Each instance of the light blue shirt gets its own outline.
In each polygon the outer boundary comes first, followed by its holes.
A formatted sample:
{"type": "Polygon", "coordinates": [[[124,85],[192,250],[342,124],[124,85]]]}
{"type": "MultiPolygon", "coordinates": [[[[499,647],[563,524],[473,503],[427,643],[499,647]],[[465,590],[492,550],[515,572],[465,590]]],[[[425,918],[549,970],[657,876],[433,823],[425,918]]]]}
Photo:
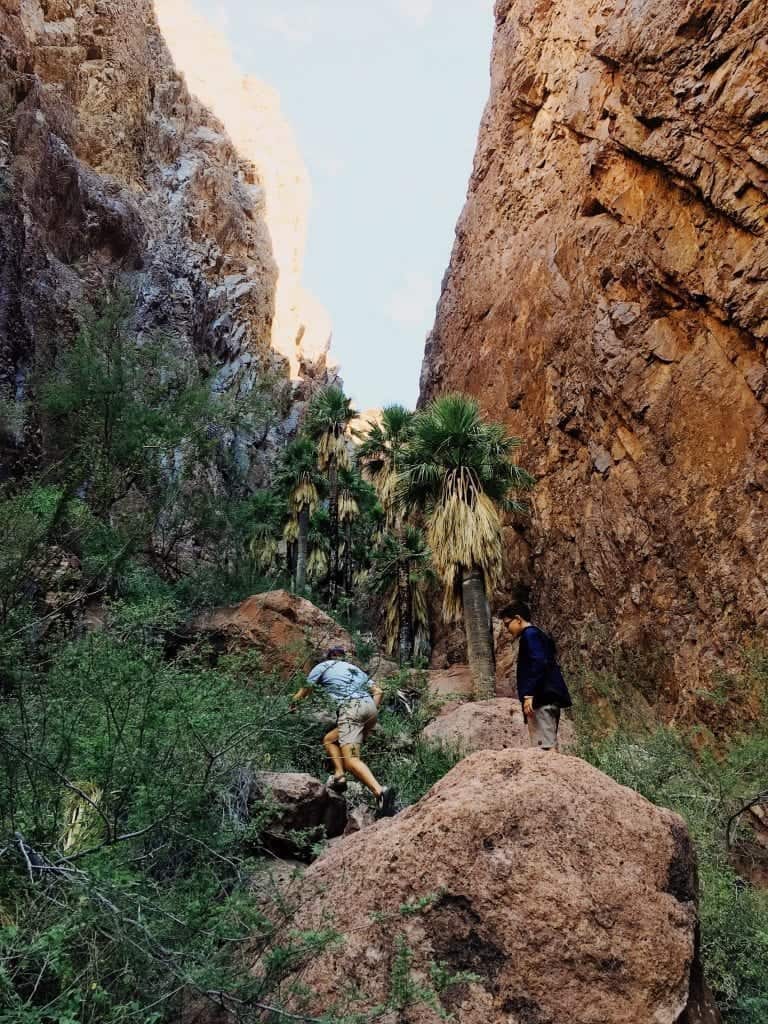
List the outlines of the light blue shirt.
{"type": "Polygon", "coordinates": [[[342,660],[327,660],[315,666],[310,672],[307,678],[308,686],[321,686],[332,700],[340,706],[353,699],[372,698],[370,687],[372,681],[366,673],[354,665],[342,660]]]}

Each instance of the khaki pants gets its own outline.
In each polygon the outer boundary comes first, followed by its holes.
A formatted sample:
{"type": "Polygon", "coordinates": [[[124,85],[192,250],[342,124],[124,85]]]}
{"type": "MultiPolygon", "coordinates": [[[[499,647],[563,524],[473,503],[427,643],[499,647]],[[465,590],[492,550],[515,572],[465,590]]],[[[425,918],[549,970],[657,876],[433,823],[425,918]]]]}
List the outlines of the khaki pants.
{"type": "Polygon", "coordinates": [[[561,708],[556,705],[547,705],[533,710],[533,714],[527,717],[527,722],[531,746],[543,749],[557,749],[558,743],[558,732],[561,708]]]}
{"type": "Polygon", "coordinates": [[[367,735],[376,723],[378,712],[375,702],[371,698],[355,698],[346,703],[339,709],[337,722],[339,734],[339,743],[341,747],[352,745],[360,746],[367,735]]]}

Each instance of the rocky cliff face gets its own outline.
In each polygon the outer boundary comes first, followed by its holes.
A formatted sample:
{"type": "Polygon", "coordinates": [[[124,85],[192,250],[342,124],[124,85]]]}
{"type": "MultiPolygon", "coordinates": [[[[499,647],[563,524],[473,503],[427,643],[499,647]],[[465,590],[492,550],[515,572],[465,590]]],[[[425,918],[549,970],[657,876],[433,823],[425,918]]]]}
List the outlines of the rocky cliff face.
{"type": "Polygon", "coordinates": [[[760,0],[647,0],[498,0],[491,86],[468,195],[423,368],[422,399],[453,388],[475,393],[486,411],[524,439],[523,462],[539,476],[531,523],[519,534],[509,530],[509,578],[530,582],[538,615],[578,651],[578,640],[597,646],[606,636],[642,655],[654,686],[666,679],[665,696],[674,701],[768,622],[768,452],[766,339],[768,334],[768,10],[760,0]]]}
{"type": "Polygon", "coordinates": [[[274,92],[260,83],[240,78],[224,42],[178,0],[86,0],[0,0],[0,398],[19,401],[28,397],[36,371],[74,330],[77,308],[118,284],[136,294],[136,329],[139,336],[163,330],[177,334],[204,373],[213,373],[220,388],[248,390],[268,372],[284,380],[284,414],[291,415],[290,375],[324,373],[330,330],[327,315],[302,292],[300,281],[308,197],[308,178],[274,92]],[[205,46],[210,60],[199,59],[205,46]]]}

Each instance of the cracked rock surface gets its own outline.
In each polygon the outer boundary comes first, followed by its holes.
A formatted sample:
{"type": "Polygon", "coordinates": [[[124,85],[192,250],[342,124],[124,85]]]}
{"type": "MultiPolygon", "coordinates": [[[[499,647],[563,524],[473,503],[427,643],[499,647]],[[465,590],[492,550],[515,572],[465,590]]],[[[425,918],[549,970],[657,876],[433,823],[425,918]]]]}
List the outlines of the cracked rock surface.
{"type": "Polygon", "coordinates": [[[508,532],[508,579],[531,583],[537,616],[576,654],[612,644],[633,652],[647,693],[677,709],[691,705],[715,662],[729,661],[768,621],[768,421],[768,41],[768,10],[760,0],[650,0],[641,4],[615,0],[498,0],[490,98],[482,122],[474,168],[422,373],[422,400],[455,388],[476,394],[487,412],[525,440],[521,461],[538,476],[532,520],[521,533],[508,532]]]}
{"type": "Polygon", "coordinates": [[[419,803],[336,844],[306,872],[290,934],[332,928],[338,935],[298,965],[282,990],[289,993],[293,979],[305,994],[293,1004],[309,1016],[349,1017],[375,1006],[391,1006],[392,1020],[410,1024],[437,1024],[448,1012],[464,1024],[678,1024],[720,1019],[698,977],[696,954],[696,872],[686,827],[680,818],[624,788],[579,759],[553,753],[506,750],[474,754],[455,767],[419,803]]]}
{"type": "MultiPolygon", "coordinates": [[[[274,378],[280,409],[271,435],[247,439],[258,447],[295,427],[296,400],[305,399],[309,378],[325,374],[325,351],[292,294],[276,302],[279,272],[299,290],[308,182],[274,91],[253,79],[241,79],[224,42],[180,0],[0,0],[0,400],[23,402],[34,397],[35,379],[76,330],[78,310],[113,288],[129,289],[135,297],[136,337],[172,332],[188,355],[221,391],[247,393],[264,377],[274,378]],[[157,20],[161,13],[165,32],[180,32],[175,48],[184,56],[205,46],[214,57],[205,86],[181,69],[157,20]],[[233,123],[251,126],[236,138],[198,94],[206,92],[233,123]],[[296,241],[278,229],[295,199],[296,241]],[[276,337],[278,305],[285,335],[276,337]],[[301,341],[312,333],[311,352],[301,341]],[[272,190],[272,216],[266,216],[272,190]]],[[[33,439],[17,438],[17,458],[33,439]]]]}

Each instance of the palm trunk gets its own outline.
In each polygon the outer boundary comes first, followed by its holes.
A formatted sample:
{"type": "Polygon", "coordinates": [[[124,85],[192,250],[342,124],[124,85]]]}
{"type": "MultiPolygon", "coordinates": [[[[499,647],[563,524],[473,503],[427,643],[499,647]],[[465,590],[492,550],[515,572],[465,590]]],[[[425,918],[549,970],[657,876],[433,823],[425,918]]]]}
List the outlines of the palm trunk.
{"type": "Polygon", "coordinates": [[[462,595],[465,629],[467,641],[468,659],[473,681],[474,695],[476,699],[487,699],[495,696],[495,659],[490,610],[486,593],[484,575],[479,567],[475,566],[469,570],[464,570],[462,580],[462,595]]]}
{"type": "Polygon", "coordinates": [[[301,594],[305,590],[308,552],[308,535],[310,518],[309,505],[303,504],[298,514],[298,533],[296,563],[296,591],[301,594]]]}
{"type": "Polygon", "coordinates": [[[329,600],[331,605],[335,607],[337,595],[339,578],[339,511],[338,472],[334,461],[329,467],[328,473],[329,491],[330,560],[329,569],[329,600]]]}
{"type": "Polygon", "coordinates": [[[352,519],[347,519],[345,526],[345,558],[344,573],[345,593],[347,597],[351,597],[353,588],[353,566],[352,543],[352,519]]]}
{"type": "Polygon", "coordinates": [[[402,667],[411,662],[413,655],[413,635],[411,590],[409,574],[409,561],[398,563],[397,578],[398,624],[399,628],[398,637],[398,646],[399,662],[402,667]]]}
{"type": "Polygon", "coordinates": [[[286,546],[286,565],[289,577],[291,580],[295,580],[296,554],[296,542],[289,541],[286,546]]]}

